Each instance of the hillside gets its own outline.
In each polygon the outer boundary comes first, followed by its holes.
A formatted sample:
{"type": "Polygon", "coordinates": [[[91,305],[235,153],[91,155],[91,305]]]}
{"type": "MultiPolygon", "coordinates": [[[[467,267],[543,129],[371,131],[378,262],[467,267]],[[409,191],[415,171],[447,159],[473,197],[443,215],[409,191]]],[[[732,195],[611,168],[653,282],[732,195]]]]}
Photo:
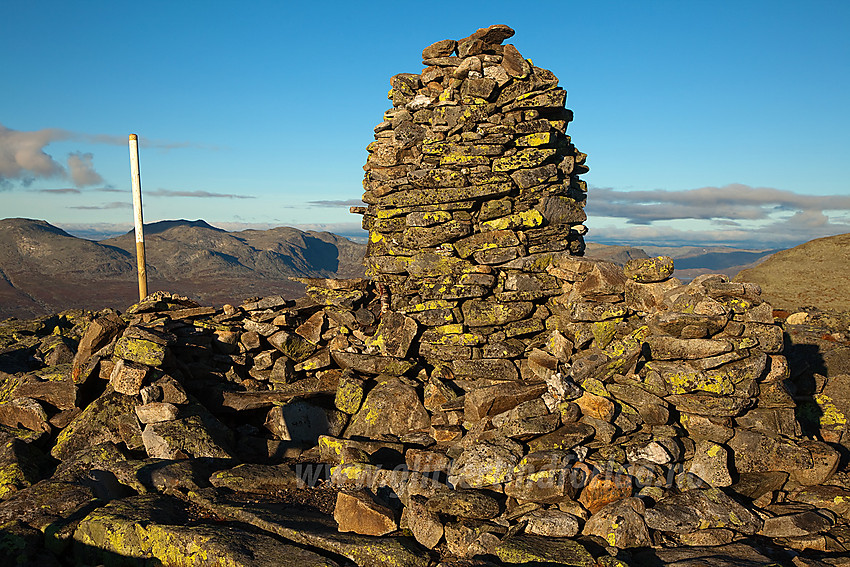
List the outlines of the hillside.
{"type": "MultiPolygon", "coordinates": [[[[303,294],[303,287],[287,278],[294,276],[319,277],[354,277],[362,275],[363,245],[333,234],[282,227],[264,231],[227,232],[200,221],[175,220],[152,223],[145,227],[149,290],[169,290],[209,304],[240,302],[247,297],[278,294],[293,297],[303,294]]],[[[123,310],[137,300],[134,233],[97,242],[75,237],[44,221],[27,219],[0,219],[0,318],[39,316],[71,308],[100,309],[110,307],[123,310]]]]}
{"type": "Polygon", "coordinates": [[[742,271],[735,277],[735,281],[747,281],[758,283],[762,288],[764,297],[776,307],[789,310],[794,310],[816,305],[820,309],[836,311],[850,311],[850,294],[847,289],[850,278],[850,233],[841,235],[816,239],[793,248],[776,253],[757,266],[742,271]]]}
{"type": "Polygon", "coordinates": [[[590,242],[586,242],[585,256],[589,257],[602,259],[612,262],[621,266],[626,264],[630,259],[641,259],[650,257],[642,248],[638,248],[627,246],[609,245],[590,242]]]}

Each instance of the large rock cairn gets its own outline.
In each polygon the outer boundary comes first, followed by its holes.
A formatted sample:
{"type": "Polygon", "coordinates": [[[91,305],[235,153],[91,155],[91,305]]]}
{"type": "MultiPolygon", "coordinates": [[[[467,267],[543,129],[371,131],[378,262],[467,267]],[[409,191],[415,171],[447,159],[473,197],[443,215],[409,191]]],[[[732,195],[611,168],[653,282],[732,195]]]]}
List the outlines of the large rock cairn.
{"type": "MultiPolygon", "coordinates": [[[[497,24],[458,41],[444,39],[422,50],[424,69],[420,74],[401,73],[390,78],[392,106],[376,129],[365,167],[363,225],[371,233],[366,256],[367,275],[387,285],[393,311],[408,313],[429,330],[420,337],[419,353],[430,361],[507,358],[516,348],[504,348],[503,341],[542,331],[549,312],[544,306],[547,297],[560,292],[560,283],[550,275],[537,271],[529,260],[552,252],[583,253],[585,184],[577,176],[586,171],[584,154],[578,152],[565,133],[573,113],[564,108],[566,95],[553,72],[531,65],[512,44],[502,45],[515,31],[497,24]]],[[[493,360],[489,366],[479,364],[477,372],[505,366],[493,360]]]]}

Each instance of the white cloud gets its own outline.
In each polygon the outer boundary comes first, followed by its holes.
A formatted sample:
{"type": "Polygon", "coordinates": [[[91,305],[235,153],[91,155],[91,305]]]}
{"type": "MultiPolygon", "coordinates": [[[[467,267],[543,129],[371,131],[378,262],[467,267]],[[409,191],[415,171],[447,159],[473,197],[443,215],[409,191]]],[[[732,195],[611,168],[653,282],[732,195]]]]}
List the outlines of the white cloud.
{"type": "Polygon", "coordinates": [[[684,191],[620,191],[609,188],[589,188],[586,208],[592,241],[638,245],[716,244],[750,247],[789,247],[816,238],[850,232],[847,214],[850,210],[850,195],[809,195],[771,188],[759,188],[738,184],[721,187],[706,187],[684,191]]]}
{"type": "Polygon", "coordinates": [[[44,147],[52,141],[63,139],[67,137],[65,131],[54,129],[46,129],[30,132],[24,132],[8,129],[0,123],[0,183],[7,188],[11,186],[10,180],[18,180],[30,184],[33,177],[48,178],[65,176],[65,169],[48,154],[44,151],[44,147]]]}
{"type": "MultiPolygon", "coordinates": [[[[26,188],[37,179],[60,178],[70,178],[80,188],[104,182],[93,166],[93,155],[89,153],[73,152],[67,157],[68,170],[44,150],[51,142],[72,140],[87,143],[127,146],[128,138],[114,135],[81,133],[55,128],[51,128],[34,131],[21,131],[10,129],[0,123],[0,190],[13,188],[15,181],[26,188]]],[[[144,147],[166,150],[191,147],[209,149],[218,149],[188,142],[174,142],[140,139],[140,144],[144,147]]]]}
{"type": "Polygon", "coordinates": [[[157,189],[157,190],[145,192],[145,196],[168,197],[179,197],[202,198],[217,198],[240,199],[254,199],[255,197],[250,195],[246,195],[222,193],[216,193],[198,190],[194,191],[177,190],[157,189]]]}
{"type": "Polygon", "coordinates": [[[87,153],[76,152],[68,155],[67,161],[72,181],[79,187],[83,187],[100,184],[104,181],[100,174],[95,171],[93,165],[93,154],[87,153]]]}
{"type": "Polygon", "coordinates": [[[586,212],[591,216],[621,218],[632,224],[648,224],[656,221],[682,219],[727,220],[753,221],[770,219],[777,213],[785,211],[850,211],[850,195],[809,195],[771,188],[755,187],[739,184],[731,184],[723,187],[706,187],[682,191],[651,190],[647,191],[620,191],[610,188],[589,188],[586,212]]]}
{"type": "Polygon", "coordinates": [[[361,199],[351,199],[349,200],[324,200],[308,201],[307,204],[311,206],[322,207],[341,207],[360,206],[364,206],[365,204],[361,199]]]}
{"type": "Polygon", "coordinates": [[[67,207],[71,209],[82,210],[108,210],[113,209],[132,208],[132,203],[128,202],[111,202],[100,205],[82,205],[67,207]]]}

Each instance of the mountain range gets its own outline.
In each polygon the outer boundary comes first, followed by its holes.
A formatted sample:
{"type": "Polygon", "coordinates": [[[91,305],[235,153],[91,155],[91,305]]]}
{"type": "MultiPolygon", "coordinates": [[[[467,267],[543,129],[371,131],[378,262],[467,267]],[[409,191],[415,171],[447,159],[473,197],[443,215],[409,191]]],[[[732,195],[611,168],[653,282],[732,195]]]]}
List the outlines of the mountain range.
{"type": "MultiPolygon", "coordinates": [[[[302,231],[291,227],[230,232],[216,228],[203,221],[176,220],[152,223],[145,226],[148,291],[162,289],[177,292],[207,304],[239,302],[249,297],[271,295],[298,296],[304,287],[288,278],[293,277],[356,277],[363,274],[362,259],[365,246],[327,232],[302,231]]],[[[138,299],[134,233],[96,242],[75,237],[45,221],[13,218],[0,220],[0,318],[38,316],[71,308],[101,309],[111,307],[123,310],[138,299]]]]}
{"type": "MultiPolygon", "coordinates": [[[[304,287],[289,277],[361,277],[364,272],[362,261],[366,245],[326,232],[304,231],[290,227],[232,232],[217,228],[201,220],[171,220],[145,224],[148,291],[165,290],[183,294],[205,305],[237,304],[248,298],[275,295],[299,297],[304,287]]],[[[138,300],[134,232],[99,241],[78,238],[42,220],[12,218],[0,220],[0,318],[41,316],[72,308],[101,309],[109,306],[122,311],[138,300]]],[[[785,252],[716,247],[634,247],[587,243],[586,255],[623,265],[631,259],[667,254],[675,259],[677,277],[685,281],[703,273],[725,273],[731,277],[744,270],[740,277],[760,284],[776,306],[820,305],[829,296],[829,304],[850,310],[840,291],[850,275],[850,234],[816,240],[785,252]]]]}

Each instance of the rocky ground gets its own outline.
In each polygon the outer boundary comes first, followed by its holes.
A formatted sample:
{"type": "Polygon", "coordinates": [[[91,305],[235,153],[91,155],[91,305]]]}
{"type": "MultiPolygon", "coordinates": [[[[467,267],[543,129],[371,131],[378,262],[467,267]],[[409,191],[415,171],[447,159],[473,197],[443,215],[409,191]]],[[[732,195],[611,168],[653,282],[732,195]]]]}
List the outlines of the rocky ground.
{"type": "Polygon", "coordinates": [[[427,306],[398,311],[366,280],[305,280],[309,295],[296,301],[269,297],[219,309],[204,307],[180,297],[158,292],[124,313],[72,311],[30,321],[8,320],[0,324],[0,434],[3,438],[0,483],[0,556],[15,565],[606,565],[849,565],[850,529],[848,316],[811,310],[800,313],[777,312],[759,299],[758,288],[710,275],[681,286],[663,260],[634,260],[623,269],[599,260],[567,258],[548,270],[573,290],[562,312],[553,311],[548,340],[533,345],[510,339],[497,346],[524,349],[517,366],[469,370],[470,361],[425,366],[417,353],[421,341],[450,342],[444,337],[421,337],[417,321],[429,318],[427,306]]]}

